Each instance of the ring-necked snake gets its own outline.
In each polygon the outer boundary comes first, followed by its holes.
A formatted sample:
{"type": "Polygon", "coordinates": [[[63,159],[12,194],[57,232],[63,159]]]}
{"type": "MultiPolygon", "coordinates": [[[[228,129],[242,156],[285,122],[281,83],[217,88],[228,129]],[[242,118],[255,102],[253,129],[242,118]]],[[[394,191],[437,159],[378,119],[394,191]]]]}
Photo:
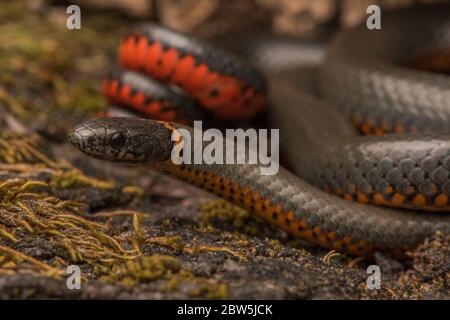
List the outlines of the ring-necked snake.
{"type": "Polygon", "coordinates": [[[378,250],[399,254],[414,247],[437,231],[450,233],[450,217],[447,212],[450,207],[450,136],[444,135],[450,131],[450,80],[448,76],[410,68],[405,64],[432,52],[442,58],[450,42],[450,6],[418,9],[383,15],[382,30],[369,30],[363,26],[342,32],[331,44],[320,78],[320,91],[330,104],[301,91],[293,81],[297,69],[272,75],[268,79],[271,86],[269,117],[273,127],[280,128],[281,142],[286,148],[295,175],[284,169],[271,176],[260,175],[260,165],[187,164],[175,165],[171,159],[171,150],[183,140],[171,141],[172,134],[181,126],[170,121],[186,124],[193,120],[213,115],[227,119],[248,118],[258,113],[266,103],[266,81],[258,72],[231,55],[179,33],[156,25],[146,25],[135,30],[122,41],[119,52],[120,65],[125,71],[114,71],[103,83],[102,90],[111,103],[129,108],[160,121],[131,118],[97,118],[78,125],[70,135],[71,143],[86,154],[104,160],[136,164],[145,164],[156,170],[170,174],[240,205],[293,234],[326,248],[367,256],[378,250]],[[350,120],[362,133],[416,132],[408,134],[360,137],[349,127],[350,120]],[[196,107],[200,104],[205,108],[200,111],[196,107]]]}

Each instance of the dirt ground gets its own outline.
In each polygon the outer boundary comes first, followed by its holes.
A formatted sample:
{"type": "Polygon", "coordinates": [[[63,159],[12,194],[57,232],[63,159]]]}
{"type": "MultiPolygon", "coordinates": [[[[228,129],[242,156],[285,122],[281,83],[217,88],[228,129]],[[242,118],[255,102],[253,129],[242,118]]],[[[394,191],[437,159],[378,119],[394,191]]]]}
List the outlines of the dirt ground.
{"type": "Polygon", "coordinates": [[[372,262],[317,248],[272,228],[243,210],[191,186],[138,168],[122,167],[93,160],[79,153],[66,143],[66,134],[72,126],[107,108],[98,88],[103,74],[115,63],[117,46],[123,33],[136,21],[155,19],[206,38],[237,28],[247,28],[249,24],[269,24],[274,31],[309,36],[325,25],[349,25],[354,20],[347,18],[335,19],[336,7],[313,11],[310,25],[299,29],[292,27],[295,23],[279,22],[281,13],[289,9],[274,6],[270,1],[231,1],[226,10],[220,7],[197,9],[197,22],[186,26],[181,20],[172,18],[178,8],[148,6],[148,11],[111,8],[100,10],[96,6],[83,9],[82,30],[69,31],[65,26],[65,6],[60,1],[46,2],[15,1],[0,4],[0,299],[64,298],[85,299],[225,299],[449,299],[450,259],[450,238],[439,233],[410,254],[410,261],[399,262],[380,254],[375,258],[382,271],[382,285],[380,290],[368,290],[366,269],[372,262]],[[82,290],[68,290],[66,284],[66,267],[77,264],[82,269],[82,290]],[[255,4],[266,8],[240,25],[234,20],[255,4]],[[238,10],[235,16],[230,10],[238,10]]]}

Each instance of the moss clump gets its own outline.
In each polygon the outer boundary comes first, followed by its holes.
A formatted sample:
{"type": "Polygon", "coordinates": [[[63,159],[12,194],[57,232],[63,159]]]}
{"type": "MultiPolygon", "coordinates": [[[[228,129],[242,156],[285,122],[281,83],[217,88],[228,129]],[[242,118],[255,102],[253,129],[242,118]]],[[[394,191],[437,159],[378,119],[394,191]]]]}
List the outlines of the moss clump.
{"type": "Polygon", "coordinates": [[[0,163],[15,164],[19,163],[42,164],[52,167],[57,167],[57,164],[36,149],[40,140],[37,135],[31,135],[25,136],[13,133],[1,133],[0,138],[0,163]]]}
{"type": "Polygon", "coordinates": [[[214,299],[226,299],[228,296],[228,289],[227,285],[219,283],[217,281],[194,276],[190,272],[186,271],[182,271],[176,275],[171,278],[167,283],[165,289],[167,292],[176,291],[181,291],[186,292],[189,296],[197,298],[214,299]]]}
{"type": "Polygon", "coordinates": [[[84,79],[74,84],[70,83],[60,78],[53,79],[55,108],[67,112],[73,112],[74,108],[81,111],[94,113],[104,109],[105,107],[105,101],[98,89],[98,83],[88,79],[89,80],[84,79]]]}
{"type": "Polygon", "coordinates": [[[74,168],[72,170],[64,172],[56,172],[52,176],[51,185],[55,187],[68,188],[88,186],[100,189],[112,189],[115,185],[113,181],[105,181],[84,175],[82,172],[74,168]]]}
{"type": "Polygon", "coordinates": [[[183,250],[184,252],[192,254],[194,253],[215,252],[223,252],[231,255],[240,259],[241,260],[245,260],[245,256],[238,253],[228,248],[224,247],[218,247],[203,245],[199,245],[195,246],[186,246],[183,250]]]}
{"type": "MultiPolygon", "coordinates": [[[[29,115],[29,111],[27,111],[25,106],[25,102],[20,100],[13,97],[6,91],[0,88],[0,104],[5,106],[7,108],[14,114],[18,116],[18,117],[25,118],[29,115]]],[[[8,81],[9,77],[3,75],[3,79],[4,81],[8,81]]]]}
{"type": "Polygon", "coordinates": [[[178,236],[160,236],[158,237],[147,237],[144,242],[148,244],[152,244],[157,245],[168,247],[174,250],[181,252],[183,252],[187,244],[180,242],[180,237],[178,236]]]}
{"type": "MultiPolygon", "coordinates": [[[[108,229],[105,225],[90,221],[80,216],[80,209],[84,204],[66,200],[66,201],[39,192],[34,189],[47,185],[40,181],[26,181],[18,179],[13,179],[3,182],[0,186],[0,225],[3,241],[5,245],[12,243],[28,243],[34,238],[43,239],[61,252],[60,258],[68,264],[75,263],[81,263],[91,267],[94,273],[104,273],[109,272],[109,266],[115,262],[134,258],[139,255],[135,249],[128,250],[116,239],[107,233],[108,229]]],[[[0,250],[0,254],[5,253],[0,250]]]]}
{"type": "MultiPolygon", "coordinates": [[[[49,269],[53,275],[60,275],[64,266],[75,263],[82,264],[91,270],[93,274],[105,274],[111,271],[111,266],[139,256],[139,251],[134,245],[136,238],[126,241],[110,236],[108,226],[82,218],[82,208],[86,207],[85,203],[59,199],[49,194],[49,185],[60,187],[91,186],[97,188],[112,188],[111,183],[96,179],[85,175],[65,161],[54,161],[38,150],[40,140],[36,135],[27,136],[0,133],[0,168],[3,172],[6,178],[0,182],[0,273],[12,273],[26,270],[30,272],[48,274],[49,269]],[[17,250],[16,245],[38,247],[45,244],[54,248],[55,257],[46,262],[40,261],[17,250]]],[[[138,219],[135,224],[140,224],[138,219]]]]}
{"type": "Polygon", "coordinates": [[[256,227],[248,223],[251,219],[258,219],[251,215],[248,211],[244,209],[234,205],[224,200],[215,200],[211,201],[207,201],[200,206],[201,220],[204,226],[209,225],[215,220],[219,220],[221,222],[230,223],[234,229],[242,230],[247,233],[254,235],[256,235],[257,231],[256,227]]]}
{"type": "Polygon", "coordinates": [[[192,297],[200,297],[208,299],[223,299],[227,298],[228,294],[227,286],[216,281],[195,276],[188,270],[182,269],[180,262],[175,257],[164,255],[155,255],[153,256],[141,256],[133,260],[128,261],[123,264],[114,267],[111,273],[103,278],[104,281],[116,283],[126,286],[134,286],[138,284],[152,282],[162,280],[160,284],[161,290],[166,292],[181,291],[192,297]]]}
{"type": "MultiPolygon", "coordinates": [[[[70,188],[87,186],[100,189],[111,189],[115,187],[114,181],[105,181],[92,177],[88,176],[64,160],[56,161],[49,158],[38,149],[41,141],[37,135],[31,135],[27,136],[11,133],[0,133],[0,169],[17,173],[28,174],[46,173],[51,175],[49,186],[63,188],[70,188]]],[[[124,187],[125,190],[139,194],[139,190],[131,187],[124,187]]]]}
{"type": "Polygon", "coordinates": [[[241,228],[245,226],[245,222],[250,216],[249,212],[224,200],[215,200],[213,201],[208,201],[202,204],[200,209],[202,221],[207,222],[212,218],[218,218],[232,223],[233,226],[237,228],[241,228]]]}
{"type": "Polygon", "coordinates": [[[148,282],[163,279],[170,279],[173,274],[180,271],[180,265],[177,259],[171,256],[159,255],[155,255],[153,256],[141,256],[133,260],[128,261],[121,265],[113,267],[113,271],[103,280],[110,281],[127,286],[133,286],[139,283],[148,282]]]}

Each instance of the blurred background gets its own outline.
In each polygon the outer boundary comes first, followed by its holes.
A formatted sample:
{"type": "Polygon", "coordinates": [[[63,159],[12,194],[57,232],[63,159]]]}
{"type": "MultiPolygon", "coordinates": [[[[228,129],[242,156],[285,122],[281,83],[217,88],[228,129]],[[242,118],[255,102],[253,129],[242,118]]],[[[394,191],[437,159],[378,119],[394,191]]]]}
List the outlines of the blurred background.
{"type": "Polygon", "coordinates": [[[251,0],[231,1],[209,0],[80,0],[73,2],[85,7],[121,10],[124,14],[140,18],[155,19],[166,25],[178,30],[197,33],[206,36],[211,36],[220,33],[264,26],[278,34],[286,34],[294,36],[309,36],[322,27],[328,25],[348,27],[359,23],[366,15],[366,10],[369,5],[376,4],[382,8],[388,10],[411,6],[420,3],[445,2],[441,0],[251,0]]]}

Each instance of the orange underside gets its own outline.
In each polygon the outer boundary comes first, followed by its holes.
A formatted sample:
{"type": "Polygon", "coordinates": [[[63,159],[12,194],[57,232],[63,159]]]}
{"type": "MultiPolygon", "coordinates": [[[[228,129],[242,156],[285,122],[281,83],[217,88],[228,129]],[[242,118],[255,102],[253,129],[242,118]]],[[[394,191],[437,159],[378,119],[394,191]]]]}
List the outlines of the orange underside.
{"type": "MultiPolygon", "coordinates": [[[[238,205],[261,217],[272,224],[288,232],[294,236],[303,239],[327,249],[331,249],[357,256],[365,256],[370,257],[376,249],[381,250],[383,248],[375,248],[371,246],[364,240],[355,240],[348,236],[338,238],[334,232],[323,232],[320,227],[309,225],[302,219],[296,218],[292,211],[283,211],[280,204],[271,203],[268,199],[262,199],[258,193],[242,187],[238,183],[222,177],[210,172],[193,170],[182,165],[174,165],[170,160],[161,165],[157,169],[197,186],[238,205]]],[[[395,255],[402,258],[405,247],[392,252],[395,255]]]]}
{"type": "MultiPolygon", "coordinates": [[[[424,195],[419,193],[410,198],[408,198],[401,193],[395,192],[384,194],[377,192],[369,196],[363,193],[359,192],[353,194],[341,192],[343,190],[325,190],[326,192],[330,192],[339,196],[347,200],[356,201],[363,204],[371,204],[396,208],[431,211],[439,211],[446,212],[450,211],[449,200],[447,194],[440,194],[434,197],[434,204],[427,204],[427,197],[424,195]]],[[[392,187],[388,187],[388,189],[392,189],[392,187]]]]}
{"type": "Polygon", "coordinates": [[[243,81],[228,75],[223,75],[213,71],[204,63],[197,63],[191,55],[181,56],[174,47],[164,50],[159,42],[150,43],[143,37],[129,37],[123,40],[119,49],[119,63],[124,68],[143,72],[156,79],[179,86],[198,101],[203,107],[224,119],[239,119],[252,117],[264,107],[265,101],[265,94],[257,92],[250,86],[246,85],[243,81]]]}
{"type": "MultiPolygon", "coordinates": [[[[406,195],[394,192],[392,186],[390,186],[386,189],[385,194],[379,193],[375,193],[370,196],[359,192],[355,192],[352,194],[342,192],[342,190],[325,190],[327,191],[339,195],[348,200],[353,200],[362,203],[368,203],[398,208],[432,211],[450,211],[450,204],[448,195],[442,193],[438,194],[436,189],[433,204],[427,203],[427,196],[418,192],[412,187],[408,194],[406,195]],[[416,194],[412,196],[415,192],[416,194]]],[[[414,128],[405,129],[400,124],[396,124],[392,127],[372,121],[358,121],[354,119],[352,121],[353,125],[361,134],[368,135],[381,135],[389,133],[415,132],[414,128]]]]}
{"type": "MultiPolygon", "coordinates": [[[[375,121],[365,120],[361,121],[361,120],[352,119],[352,123],[354,128],[360,133],[364,135],[376,135],[380,136],[384,134],[391,133],[401,133],[407,131],[400,124],[396,124],[391,127],[385,124],[374,122],[375,121]]],[[[407,130],[409,132],[414,132],[413,127],[407,130]]]]}
{"type": "Polygon", "coordinates": [[[187,124],[191,121],[181,118],[180,115],[173,111],[174,108],[165,100],[158,101],[154,100],[148,103],[145,103],[146,98],[143,93],[137,92],[133,94],[130,86],[126,84],[124,85],[120,85],[118,80],[112,79],[105,79],[102,83],[102,93],[110,103],[124,105],[131,109],[147,116],[152,119],[164,121],[174,121],[183,124],[187,124]]]}

